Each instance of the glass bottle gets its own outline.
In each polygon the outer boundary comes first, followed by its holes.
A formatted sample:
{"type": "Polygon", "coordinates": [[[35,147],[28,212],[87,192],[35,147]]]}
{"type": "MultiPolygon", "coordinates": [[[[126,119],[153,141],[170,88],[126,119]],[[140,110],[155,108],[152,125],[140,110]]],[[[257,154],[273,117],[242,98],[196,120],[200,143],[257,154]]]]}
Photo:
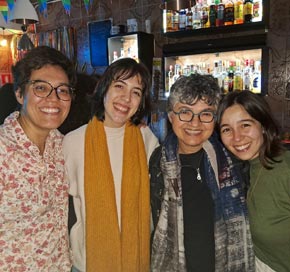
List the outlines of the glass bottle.
{"type": "Polygon", "coordinates": [[[193,15],[192,14],[193,18],[192,16],[193,24],[193,29],[197,29],[201,28],[201,5],[199,1],[200,0],[196,0],[196,4],[194,5],[192,9],[193,15]]]}
{"type": "Polygon", "coordinates": [[[224,24],[224,12],[225,6],[222,2],[222,0],[216,0],[217,13],[216,20],[216,24],[217,28],[219,26],[223,26],[224,24]]]}
{"type": "Polygon", "coordinates": [[[244,0],[244,9],[243,7],[244,13],[244,22],[247,23],[252,22],[253,12],[253,0],[244,0]]]}
{"type": "Polygon", "coordinates": [[[192,10],[192,7],[191,0],[189,2],[189,6],[186,13],[186,24],[185,22],[186,27],[185,25],[186,30],[190,30],[192,29],[193,21],[193,14],[191,8],[192,10]]]}
{"type": "Polygon", "coordinates": [[[201,4],[201,28],[206,28],[210,27],[209,14],[209,7],[207,3],[207,0],[203,0],[201,4]]]}
{"type": "Polygon", "coordinates": [[[234,4],[234,24],[242,24],[244,23],[243,10],[243,1],[241,0],[236,0],[234,4]]]}
{"type": "Polygon", "coordinates": [[[227,0],[225,4],[224,11],[224,25],[233,25],[234,23],[234,2],[233,4],[232,0],[227,0]]]}
{"type": "Polygon", "coordinates": [[[216,7],[215,0],[212,0],[210,5],[209,8],[209,21],[210,27],[215,27],[216,25],[216,7]]]}
{"type": "Polygon", "coordinates": [[[262,21],[263,9],[263,1],[261,0],[254,0],[253,3],[253,15],[252,22],[257,22],[262,21]]]}

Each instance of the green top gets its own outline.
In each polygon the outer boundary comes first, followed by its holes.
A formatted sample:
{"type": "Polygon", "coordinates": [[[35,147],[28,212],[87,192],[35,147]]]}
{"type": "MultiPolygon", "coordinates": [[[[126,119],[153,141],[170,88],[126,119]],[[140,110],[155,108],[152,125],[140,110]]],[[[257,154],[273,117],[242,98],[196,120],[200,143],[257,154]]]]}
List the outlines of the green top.
{"type": "Polygon", "coordinates": [[[288,150],[281,158],[283,162],[275,164],[274,169],[270,170],[265,169],[261,164],[258,158],[250,161],[251,167],[250,169],[251,183],[248,193],[247,201],[249,212],[251,230],[254,246],[254,250],[257,257],[266,264],[276,271],[283,272],[290,272],[290,153],[288,150]]]}

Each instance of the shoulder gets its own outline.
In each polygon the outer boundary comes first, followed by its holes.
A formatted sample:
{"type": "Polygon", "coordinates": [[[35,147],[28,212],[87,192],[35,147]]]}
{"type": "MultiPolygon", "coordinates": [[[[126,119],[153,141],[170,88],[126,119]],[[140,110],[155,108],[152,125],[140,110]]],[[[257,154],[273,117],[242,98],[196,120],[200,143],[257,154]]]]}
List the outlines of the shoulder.
{"type": "Polygon", "coordinates": [[[157,137],[156,137],[148,126],[144,127],[140,127],[142,128],[140,129],[143,139],[146,152],[148,161],[151,155],[155,148],[159,146],[159,142],[157,137]]]}
{"type": "Polygon", "coordinates": [[[85,137],[85,133],[87,125],[87,124],[82,126],[77,129],[70,132],[64,136],[63,143],[63,148],[65,155],[68,151],[75,150],[77,151],[83,148],[83,145],[85,137]]]}

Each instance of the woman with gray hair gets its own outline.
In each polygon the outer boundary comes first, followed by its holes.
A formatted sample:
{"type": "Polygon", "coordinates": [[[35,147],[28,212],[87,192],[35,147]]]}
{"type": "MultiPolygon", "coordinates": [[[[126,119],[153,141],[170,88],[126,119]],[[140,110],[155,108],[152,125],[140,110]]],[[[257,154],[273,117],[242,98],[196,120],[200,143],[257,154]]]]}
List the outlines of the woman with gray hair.
{"type": "Polygon", "coordinates": [[[156,149],[150,158],[151,190],[151,205],[154,230],[152,236],[151,271],[208,271],[231,271],[254,271],[254,259],[244,194],[241,182],[243,178],[237,164],[231,157],[219,141],[214,131],[216,110],[221,96],[219,87],[213,76],[194,74],[187,77],[181,77],[173,84],[168,101],[168,117],[172,127],[172,132],[168,134],[164,144],[156,149]]]}

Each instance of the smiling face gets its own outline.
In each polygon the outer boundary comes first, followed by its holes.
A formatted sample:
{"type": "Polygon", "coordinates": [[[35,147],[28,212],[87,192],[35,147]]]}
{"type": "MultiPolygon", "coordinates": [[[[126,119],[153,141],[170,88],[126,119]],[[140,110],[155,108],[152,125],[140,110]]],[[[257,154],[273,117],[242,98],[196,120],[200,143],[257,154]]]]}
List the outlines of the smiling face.
{"type": "Polygon", "coordinates": [[[220,130],[221,138],[225,146],[236,156],[242,160],[251,160],[259,156],[259,151],[263,143],[263,129],[260,123],[249,115],[247,111],[239,104],[235,104],[225,110],[223,114],[221,119],[220,130]]]}
{"type": "Polygon", "coordinates": [[[104,125],[108,127],[121,127],[135,114],[139,107],[142,97],[142,87],[140,78],[137,76],[126,79],[119,79],[112,82],[109,87],[104,99],[105,116],[104,125]]]}
{"type": "Polygon", "coordinates": [[[211,111],[215,112],[215,106],[210,106],[202,100],[198,100],[194,105],[185,104],[178,102],[173,106],[173,111],[170,112],[168,116],[172,126],[174,132],[178,138],[179,146],[179,153],[184,154],[196,153],[201,149],[204,142],[212,135],[214,128],[214,120],[209,123],[202,123],[196,115],[194,117],[191,122],[180,121],[179,116],[173,112],[177,112],[191,110],[195,114],[197,114],[203,111],[211,111]]]}
{"type": "MultiPolygon", "coordinates": [[[[25,91],[22,96],[19,89],[16,93],[16,97],[19,103],[22,105],[20,113],[19,121],[25,133],[33,139],[35,135],[48,135],[50,130],[58,128],[63,122],[69,113],[71,101],[63,101],[58,99],[54,90],[47,98],[42,98],[38,97],[34,94],[32,85],[28,82],[25,87],[25,91]]],[[[55,87],[64,84],[69,84],[69,80],[65,72],[61,67],[52,65],[46,65],[40,69],[32,71],[30,78],[30,80],[43,80],[48,82],[55,87]]]]}

